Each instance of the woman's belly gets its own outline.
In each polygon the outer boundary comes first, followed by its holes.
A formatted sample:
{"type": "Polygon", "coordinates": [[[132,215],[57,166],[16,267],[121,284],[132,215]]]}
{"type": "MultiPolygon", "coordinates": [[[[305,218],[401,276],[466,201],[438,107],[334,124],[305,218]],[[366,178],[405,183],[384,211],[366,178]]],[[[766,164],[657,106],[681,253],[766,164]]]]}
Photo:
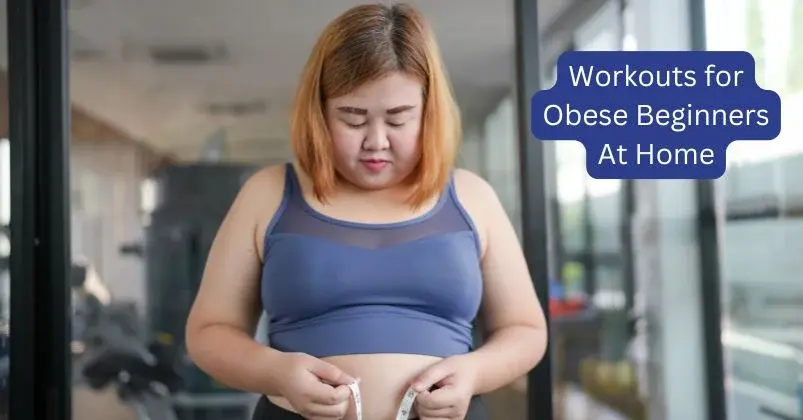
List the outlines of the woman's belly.
{"type": "MultiPolygon", "coordinates": [[[[324,358],[323,360],[339,368],[350,376],[360,379],[359,387],[362,399],[363,420],[394,420],[404,393],[416,377],[430,366],[439,361],[438,357],[404,354],[370,354],[368,355],[349,355],[324,358]]],[[[269,396],[270,401],[285,409],[294,411],[286,399],[276,396],[269,396]]],[[[352,398],[346,420],[356,420],[356,415],[352,398]]],[[[410,418],[417,418],[414,411],[410,418]]]]}

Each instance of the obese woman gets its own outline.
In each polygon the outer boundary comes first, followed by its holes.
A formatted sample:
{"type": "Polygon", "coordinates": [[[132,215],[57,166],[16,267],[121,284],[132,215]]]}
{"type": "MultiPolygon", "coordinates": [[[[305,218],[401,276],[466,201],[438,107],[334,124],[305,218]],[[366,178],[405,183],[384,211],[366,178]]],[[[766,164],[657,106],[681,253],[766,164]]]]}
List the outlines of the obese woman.
{"type": "Polygon", "coordinates": [[[253,419],[289,420],[360,419],[485,420],[489,418],[480,396],[506,385],[525,374],[541,360],[547,344],[545,322],[516,234],[492,187],[477,175],[454,167],[460,139],[460,120],[432,31],[420,13],[407,4],[358,6],[345,12],[326,27],[312,51],[302,75],[290,121],[294,162],[265,168],[246,182],[221,226],[208,257],[204,277],[187,323],[186,341],[191,358],[205,372],[230,387],[263,395],[253,419]],[[269,319],[269,347],[253,339],[258,318],[264,312],[269,319]],[[472,323],[478,318],[487,337],[478,349],[472,343],[472,323]]]}

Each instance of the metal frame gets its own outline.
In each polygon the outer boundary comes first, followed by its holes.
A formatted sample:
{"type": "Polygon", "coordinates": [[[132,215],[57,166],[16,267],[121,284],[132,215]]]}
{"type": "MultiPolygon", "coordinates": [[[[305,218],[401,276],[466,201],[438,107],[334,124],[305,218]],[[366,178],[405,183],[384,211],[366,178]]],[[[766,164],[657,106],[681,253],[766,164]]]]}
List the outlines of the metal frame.
{"type": "MultiPolygon", "coordinates": [[[[635,251],[633,237],[633,220],[636,210],[635,186],[633,180],[624,180],[622,187],[622,197],[620,234],[623,252],[622,251],[623,285],[623,289],[625,296],[625,308],[629,315],[633,313],[636,288],[636,277],[634,257],[635,251]]],[[[635,320],[631,319],[628,326],[628,333],[631,338],[635,335],[635,320]]]]}
{"type": "MultiPolygon", "coordinates": [[[[539,299],[545,311],[548,325],[550,325],[549,306],[549,282],[554,273],[550,235],[550,216],[551,210],[548,183],[549,175],[546,169],[546,146],[532,136],[530,128],[530,97],[541,88],[540,36],[538,25],[538,0],[514,0],[515,11],[516,61],[517,87],[516,91],[520,161],[522,220],[522,241],[528,264],[539,299]]],[[[553,417],[551,352],[548,348],[543,362],[538,364],[528,375],[527,399],[528,399],[528,419],[544,419],[553,417]]]]}
{"type": "Polygon", "coordinates": [[[588,183],[584,180],[584,192],[582,202],[582,218],[584,255],[582,259],[584,267],[585,292],[589,300],[592,299],[597,292],[597,268],[600,264],[599,259],[595,250],[595,235],[593,219],[592,202],[588,188],[588,183]]]}
{"type": "MultiPolygon", "coordinates": [[[[709,420],[727,419],[727,404],[725,382],[723,348],[721,338],[721,280],[719,230],[720,226],[717,221],[716,190],[715,180],[702,180],[696,182],[698,251],[700,256],[701,279],[700,283],[703,323],[706,389],[707,395],[707,412],[709,420]]],[[[689,14],[691,49],[699,52],[707,49],[705,30],[705,0],[689,0],[689,14]]]]}
{"type": "MultiPolygon", "coordinates": [[[[540,59],[551,60],[571,43],[568,39],[544,39],[546,47],[543,57],[539,57],[540,40],[538,30],[526,22],[537,22],[537,0],[516,0],[518,90],[523,95],[519,99],[519,130],[521,153],[522,196],[524,244],[536,288],[543,302],[548,301],[548,280],[554,271],[549,255],[550,239],[542,237],[550,226],[550,209],[545,208],[550,196],[547,183],[533,180],[546,180],[544,167],[546,154],[544,146],[533,139],[529,129],[529,96],[540,88],[540,59]]],[[[721,337],[720,265],[718,228],[716,217],[714,181],[700,181],[696,184],[698,213],[697,229],[700,260],[706,366],[706,382],[708,401],[708,417],[717,420],[726,418],[726,405],[721,337]]],[[[530,419],[552,414],[551,392],[543,392],[551,383],[551,372],[545,363],[530,373],[529,401],[530,419]],[[543,411],[549,406],[549,412],[543,411]]],[[[587,3],[583,11],[568,12],[544,31],[544,38],[562,38],[554,35],[570,32],[608,1],[598,0],[587,3]]],[[[704,0],[690,0],[689,16],[693,50],[706,50],[704,0]]],[[[632,249],[631,224],[630,218],[635,206],[632,182],[625,182],[623,190],[623,211],[625,218],[621,227],[625,247],[632,249]]],[[[632,307],[634,286],[632,261],[625,258],[627,306],[632,307]]],[[[626,2],[620,1],[620,10],[626,2]]]]}
{"type": "Polygon", "coordinates": [[[10,299],[12,342],[10,354],[10,418],[14,420],[41,419],[69,419],[71,415],[70,345],[70,298],[68,280],[70,255],[69,226],[69,120],[66,0],[39,1],[21,0],[7,0],[9,67],[8,71],[9,131],[11,158],[11,295],[10,299]]]}
{"type": "Polygon", "coordinates": [[[702,306],[706,387],[708,400],[708,418],[712,420],[727,419],[727,404],[725,382],[723,347],[721,337],[721,275],[718,232],[719,228],[716,215],[715,194],[715,186],[713,181],[698,181],[696,187],[696,194],[698,203],[697,220],[698,251],[700,256],[701,279],[700,284],[702,306]]]}
{"type": "MultiPolygon", "coordinates": [[[[633,228],[633,219],[636,209],[635,185],[633,180],[623,180],[621,194],[620,229],[620,237],[622,245],[623,289],[625,296],[625,309],[630,316],[634,307],[636,277],[634,261],[633,228]]],[[[625,15],[629,6],[629,0],[617,0],[618,6],[618,12],[617,17],[619,50],[624,52],[625,46],[624,40],[627,34],[627,26],[625,20],[625,15]]],[[[632,338],[635,334],[635,319],[629,319],[628,326],[628,337],[632,338]]]]}

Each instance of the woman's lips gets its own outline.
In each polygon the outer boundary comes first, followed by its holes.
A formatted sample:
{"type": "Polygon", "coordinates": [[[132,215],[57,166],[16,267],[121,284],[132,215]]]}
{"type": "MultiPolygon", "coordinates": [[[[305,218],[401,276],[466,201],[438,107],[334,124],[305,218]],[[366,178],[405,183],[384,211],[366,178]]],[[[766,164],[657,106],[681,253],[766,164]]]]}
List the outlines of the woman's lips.
{"type": "Polygon", "coordinates": [[[380,172],[386,168],[389,164],[389,162],[385,160],[377,159],[364,159],[360,161],[366,169],[372,172],[376,173],[380,172]]]}

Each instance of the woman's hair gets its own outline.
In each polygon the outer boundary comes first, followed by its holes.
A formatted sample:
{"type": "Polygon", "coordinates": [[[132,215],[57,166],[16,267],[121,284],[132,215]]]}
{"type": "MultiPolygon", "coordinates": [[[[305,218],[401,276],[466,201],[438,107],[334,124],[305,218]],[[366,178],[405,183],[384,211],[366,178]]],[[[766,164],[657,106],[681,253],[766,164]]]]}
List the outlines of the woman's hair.
{"type": "Polygon", "coordinates": [[[333,162],[333,147],[325,116],[325,100],[348,94],[362,85],[397,71],[416,78],[423,86],[423,113],[420,137],[421,158],[411,179],[415,187],[409,201],[413,206],[419,206],[442,191],[447,182],[458,151],[460,136],[460,116],[450,88],[433,32],[420,12],[406,4],[387,5],[374,4],[354,7],[338,17],[327,26],[318,40],[304,69],[297,92],[291,118],[291,136],[292,146],[300,167],[312,178],[315,197],[324,202],[336,186],[337,176],[333,162]]]}

